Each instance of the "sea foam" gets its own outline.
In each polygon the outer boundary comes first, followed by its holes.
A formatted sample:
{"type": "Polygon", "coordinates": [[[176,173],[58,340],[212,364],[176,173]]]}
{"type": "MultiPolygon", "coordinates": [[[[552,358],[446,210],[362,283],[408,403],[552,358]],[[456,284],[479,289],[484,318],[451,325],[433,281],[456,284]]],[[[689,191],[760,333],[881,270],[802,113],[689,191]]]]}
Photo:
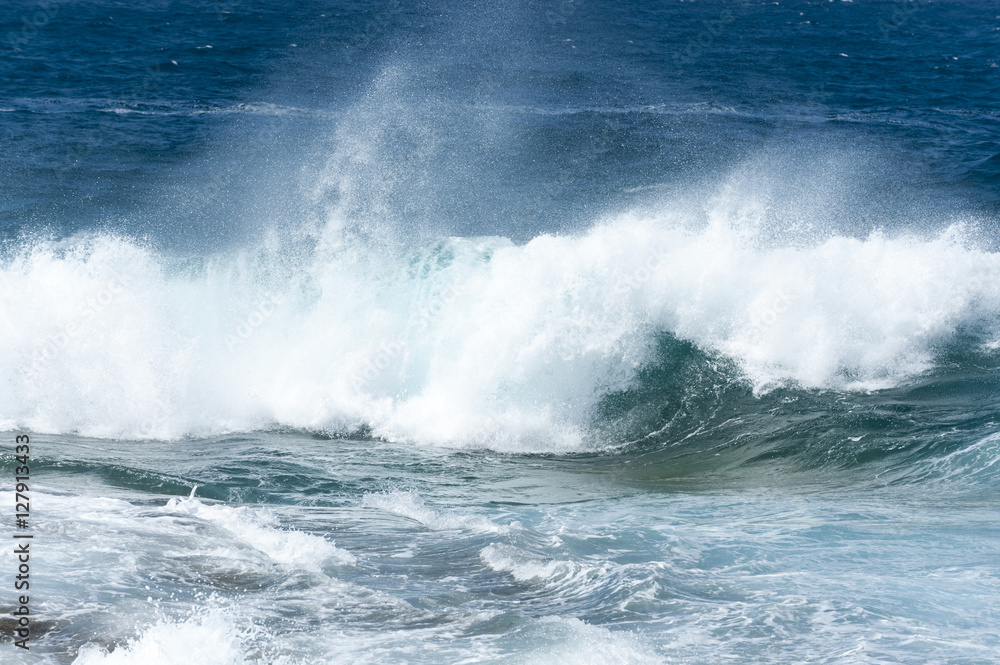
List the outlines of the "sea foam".
{"type": "Polygon", "coordinates": [[[522,246],[500,237],[446,237],[392,250],[366,248],[333,224],[313,237],[191,261],[168,257],[138,242],[113,235],[91,235],[58,243],[37,241],[7,252],[0,266],[0,373],[0,428],[124,438],[169,438],[277,427],[305,428],[336,434],[363,433],[398,441],[513,451],[574,450],[585,446],[595,407],[605,396],[632,386],[640,369],[655,361],[656,338],[669,334],[731,363],[758,393],[783,385],[832,390],[873,390],[897,385],[933,367],[940,349],[963,333],[985,348],[1000,336],[1000,257],[968,240],[961,224],[923,235],[829,234],[810,242],[767,239],[722,207],[694,216],[666,205],[657,210],[606,216],[578,235],[540,235],[522,246]]]}

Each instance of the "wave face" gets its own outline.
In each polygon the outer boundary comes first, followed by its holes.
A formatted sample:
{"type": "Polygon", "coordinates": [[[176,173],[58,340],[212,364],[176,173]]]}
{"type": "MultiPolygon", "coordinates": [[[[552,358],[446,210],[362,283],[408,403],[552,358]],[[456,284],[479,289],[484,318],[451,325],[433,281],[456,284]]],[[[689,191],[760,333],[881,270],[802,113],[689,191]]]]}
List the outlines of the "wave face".
{"type": "Polygon", "coordinates": [[[699,205],[679,200],[608,216],[576,235],[540,235],[522,245],[500,237],[456,238],[373,246],[341,223],[246,250],[195,260],[175,259],[119,235],[91,234],[57,242],[37,240],[6,252],[0,276],[0,300],[7,319],[1,333],[0,428],[118,438],[171,438],[286,427],[440,445],[527,451],[579,450],[614,445],[660,430],[669,422],[671,404],[732,384],[759,400],[776,390],[862,392],[900,387],[939,368],[957,348],[995,360],[1000,341],[1000,255],[979,247],[961,222],[926,235],[828,233],[782,241],[767,233],[762,210],[740,190],[727,186],[699,205]],[[682,353],[697,353],[699,370],[675,361],[682,353]],[[642,388],[683,384],[676,395],[642,388]]]}

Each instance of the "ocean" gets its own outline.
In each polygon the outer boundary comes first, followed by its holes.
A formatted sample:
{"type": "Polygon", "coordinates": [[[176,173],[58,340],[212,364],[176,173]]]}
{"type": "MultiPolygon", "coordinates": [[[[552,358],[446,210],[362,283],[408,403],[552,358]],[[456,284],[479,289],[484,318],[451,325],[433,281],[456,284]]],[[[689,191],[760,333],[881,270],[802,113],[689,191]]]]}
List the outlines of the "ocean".
{"type": "Polygon", "coordinates": [[[979,664],[1000,663],[1000,3],[984,0],[370,0],[216,0],[0,0],[0,538],[0,664],[718,664],[979,664]]]}

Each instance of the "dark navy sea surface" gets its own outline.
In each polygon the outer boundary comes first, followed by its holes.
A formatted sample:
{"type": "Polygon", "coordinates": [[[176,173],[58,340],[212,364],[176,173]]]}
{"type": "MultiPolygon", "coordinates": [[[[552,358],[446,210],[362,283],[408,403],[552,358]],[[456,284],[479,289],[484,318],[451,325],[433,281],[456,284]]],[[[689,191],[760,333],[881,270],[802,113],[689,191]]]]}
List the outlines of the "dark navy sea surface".
{"type": "MultiPolygon", "coordinates": [[[[31,536],[30,650],[18,648],[14,583],[0,596],[0,664],[568,663],[989,664],[1000,649],[1000,3],[982,0],[344,1],[339,2],[0,0],[0,415],[3,529],[31,536]],[[15,524],[15,436],[30,437],[29,519],[15,524]]],[[[18,554],[4,548],[0,577],[13,580],[18,554]]]]}

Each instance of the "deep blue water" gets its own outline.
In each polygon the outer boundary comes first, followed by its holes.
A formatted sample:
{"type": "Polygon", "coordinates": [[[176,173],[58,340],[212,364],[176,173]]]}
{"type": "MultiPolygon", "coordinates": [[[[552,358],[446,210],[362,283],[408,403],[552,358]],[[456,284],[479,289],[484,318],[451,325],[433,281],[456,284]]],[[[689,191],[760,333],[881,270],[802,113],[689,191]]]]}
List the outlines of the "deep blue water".
{"type": "Polygon", "coordinates": [[[8,431],[3,471],[13,478],[15,433],[32,436],[34,632],[30,654],[10,645],[13,621],[0,617],[0,663],[993,663],[1000,640],[1000,521],[1000,4],[984,1],[640,2],[577,0],[518,2],[45,2],[0,3],[0,430],[8,431]]]}

